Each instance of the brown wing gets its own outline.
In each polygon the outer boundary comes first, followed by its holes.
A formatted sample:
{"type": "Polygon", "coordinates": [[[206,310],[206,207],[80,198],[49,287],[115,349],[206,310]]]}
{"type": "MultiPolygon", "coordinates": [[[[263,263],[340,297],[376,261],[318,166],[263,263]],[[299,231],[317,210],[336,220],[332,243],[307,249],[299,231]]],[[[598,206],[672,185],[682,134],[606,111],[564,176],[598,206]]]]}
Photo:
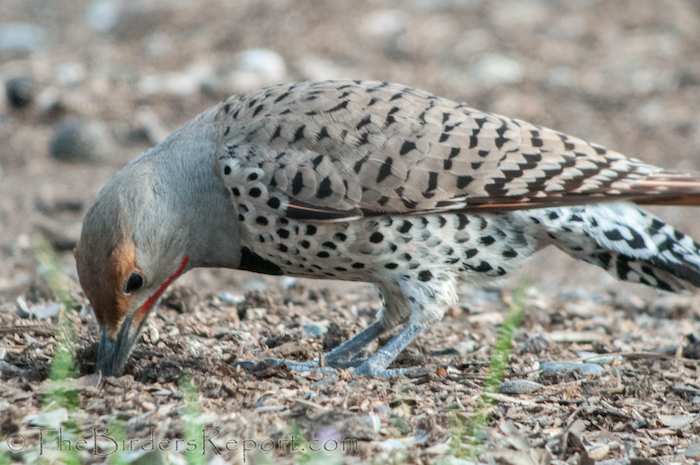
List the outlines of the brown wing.
{"type": "Polygon", "coordinates": [[[484,209],[503,210],[600,202],[609,200],[630,199],[643,203],[662,203],[700,204],[700,176],[689,174],[674,174],[579,139],[525,122],[479,111],[411,88],[379,82],[347,81],[328,81],[317,83],[289,84],[240,94],[221,104],[216,118],[224,136],[224,151],[241,160],[241,165],[262,167],[269,187],[286,195],[289,200],[288,214],[312,220],[334,220],[372,214],[484,209]]]}

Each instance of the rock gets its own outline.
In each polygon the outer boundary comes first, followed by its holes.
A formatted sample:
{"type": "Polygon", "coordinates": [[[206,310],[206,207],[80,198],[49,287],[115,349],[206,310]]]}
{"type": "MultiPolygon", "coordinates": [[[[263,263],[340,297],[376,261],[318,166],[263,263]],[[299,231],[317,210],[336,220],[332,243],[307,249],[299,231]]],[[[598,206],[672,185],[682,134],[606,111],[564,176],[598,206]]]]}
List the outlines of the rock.
{"type": "Polygon", "coordinates": [[[284,277],[279,278],[279,284],[282,289],[288,289],[297,284],[298,278],[286,276],[282,276],[284,277]]]}
{"type": "Polygon", "coordinates": [[[694,422],[696,418],[696,414],[667,415],[659,414],[658,417],[659,421],[665,426],[672,429],[680,429],[684,427],[689,425],[694,422]]]}
{"type": "Polygon", "coordinates": [[[61,309],[61,304],[57,303],[42,305],[36,305],[29,308],[30,315],[38,319],[48,319],[57,316],[61,309]]]}
{"type": "Polygon", "coordinates": [[[591,448],[587,451],[589,458],[595,461],[599,461],[606,457],[610,453],[610,449],[609,445],[605,444],[600,444],[602,445],[597,445],[591,448]]]}
{"type": "Polygon", "coordinates": [[[517,84],[523,80],[525,72],[524,67],[518,62],[505,56],[497,54],[487,54],[476,63],[472,70],[473,77],[478,81],[491,86],[506,84],[517,84]]]}
{"type": "Polygon", "coordinates": [[[407,446],[397,439],[391,438],[377,444],[383,449],[387,452],[392,452],[398,450],[405,450],[407,446]]]}
{"type": "Polygon", "coordinates": [[[219,295],[218,298],[221,301],[228,304],[236,304],[241,303],[245,301],[245,297],[242,295],[235,295],[231,293],[227,292],[226,293],[219,295]]]}
{"type": "Polygon", "coordinates": [[[200,62],[188,66],[184,71],[178,72],[153,74],[145,76],[138,82],[138,90],[145,95],[162,94],[171,94],[184,96],[193,94],[198,91],[207,83],[212,80],[213,72],[212,68],[208,63],[200,62]]]}
{"type": "Polygon", "coordinates": [[[57,127],[53,138],[50,144],[50,156],[58,160],[73,162],[102,163],[109,159],[112,149],[111,136],[103,123],[95,120],[83,120],[74,116],[63,120],[57,127]]]}
{"type": "Polygon", "coordinates": [[[460,356],[465,356],[470,353],[474,352],[477,348],[477,343],[474,341],[460,341],[455,348],[460,356]]]}
{"type": "Polygon", "coordinates": [[[7,80],[5,83],[5,92],[7,100],[14,108],[23,108],[28,106],[32,103],[34,96],[34,86],[32,78],[25,76],[17,76],[7,80]]]}
{"type": "Polygon", "coordinates": [[[540,369],[545,370],[543,371],[559,372],[566,370],[572,371],[576,369],[580,369],[584,375],[590,374],[598,376],[603,374],[604,369],[598,364],[563,361],[554,361],[552,362],[546,362],[541,364],[540,369]]]}
{"type": "Polygon", "coordinates": [[[380,431],[381,427],[381,422],[378,416],[374,414],[371,414],[365,417],[365,421],[370,424],[374,432],[377,433],[380,431]]]}
{"type": "Polygon", "coordinates": [[[389,414],[391,413],[391,409],[389,406],[385,405],[381,405],[375,408],[375,413],[380,414],[389,414]]]}
{"type": "Polygon", "coordinates": [[[700,456],[700,443],[696,442],[688,445],[684,453],[684,456],[688,458],[695,459],[699,458],[700,456]]]}
{"type": "Polygon", "coordinates": [[[394,36],[406,29],[406,25],[410,17],[407,13],[399,10],[379,10],[370,13],[364,17],[360,26],[361,32],[376,38],[389,38],[394,36]]]}
{"type": "Polygon", "coordinates": [[[329,323],[327,320],[317,321],[318,322],[312,321],[305,317],[301,317],[299,322],[304,334],[304,337],[311,338],[318,338],[322,336],[328,332],[329,323]]]}
{"type": "Polygon", "coordinates": [[[46,30],[40,26],[32,24],[16,23],[8,23],[0,26],[0,52],[18,52],[29,53],[34,52],[41,48],[46,40],[46,30]]]}
{"type": "Polygon", "coordinates": [[[498,387],[498,392],[502,394],[529,394],[534,392],[544,387],[539,383],[527,380],[521,379],[516,379],[503,382],[498,387]]]}
{"type": "Polygon", "coordinates": [[[76,62],[66,62],[58,65],[56,69],[56,81],[61,84],[66,85],[74,85],[85,81],[87,74],[86,66],[82,63],[76,62]]]}
{"type": "Polygon", "coordinates": [[[280,83],[287,80],[287,73],[286,64],[283,58],[277,53],[271,50],[265,49],[249,49],[238,54],[235,58],[235,68],[228,79],[235,92],[239,92],[259,87],[280,83]]]}
{"type": "Polygon", "coordinates": [[[143,45],[146,52],[149,56],[156,57],[162,57],[170,54],[175,48],[172,38],[166,34],[156,32],[144,38],[143,45]]]}
{"type": "Polygon", "coordinates": [[[31,414],[24,417],[23,422],[36,426],[43,426],[51,428],[59,428],[64,423],[68,421],[68,413],[66,408],[59,408],[57,409],[39,414],[31,414]]]}
{"type": "Polygon", "coordinates": [[[550,342],[546,337],[539,333],[537,333],[527,339],[523,345],[520,350],[520,354],[532,353],[533,354],[540,354],[549,346],[550,342]]]}
{"type": "Polygon", "coordinates": [[[335,371],[331,371],[323,376],[323,378],[313,384],[315,388],[321,389],[329,387],[335,384],[339,381],[339,374],[335,371]]]}
{"type": "Polygon", "coordinates": [[[548,86],[554,88],[569,88],[573,86],[575,77],[575,72],[571,67],[563,66],[556,66],[548,70],[546,81],[548,86]]]}
{"type": "Polygon", "coordinates": [[[355,73],[339,66],[330,60],[312,55],[307,55],[300,60],[297,64],[298,70],[305,80],[318,81],[333,79],[349,78],[355,73]]]}
{"type": "Polygon", "coordinates": [[[87,7],[86,18],[88,26],[95,31],[106,32],[113,28],[118,22],[120,14],[120,8],[116,2],[108,0],[98,0],[93,2],[87,7]]]}
{"type": "Polygon", "coordinates": [[[40,92],[36,100],[36,105],[43,117],[49,120],[53,120],[58,116],[63,115],[66,109],[65,106],[61,100],[60,92],[56,86],[48,86],[40,92]]]}

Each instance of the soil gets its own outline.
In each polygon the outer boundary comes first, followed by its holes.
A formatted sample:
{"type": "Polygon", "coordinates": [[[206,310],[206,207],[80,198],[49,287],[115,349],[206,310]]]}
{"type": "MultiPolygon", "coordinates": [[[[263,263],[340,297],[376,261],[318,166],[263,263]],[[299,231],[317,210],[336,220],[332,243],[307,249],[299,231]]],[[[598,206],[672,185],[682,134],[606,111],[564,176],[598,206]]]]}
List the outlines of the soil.
{"type": "MultiPolygon", "coordinates": [[[[372,285],[261,276],[233,270],[195,270],[180,278],[161,299],[122,376],[102,378],[94,372],[99,332],[77,282],[73,253],[83,215],[100,188],[121,167],[185,121],[234,92],[275,82],[346,77],[401,82],[485,110],[533,121],[671,169],[700,171],[700,8],[695,0],[537,0],[285,1],[55,0],[50,2],[0,1],[0,29],[14,22],[43,27],[44,37],[28,51],[10,48],[0,32],[0,80],[29,77],[30,88],[16,87],[0,104],[0,449],[0,463],[60,463],[65,459],[52,434],[35,426],[63,427],[72,444],[84,438],[89,447],[78,454],[80,463],[106,462],[90,448],[96,438],[105,452],[111,443],[97,427],[110,428],[114,437],[136,445],[120,456],[139,463],[183,463],[182,450],[190,439],[207,463],[557,463],[696,463],[700,454],[700,380],[697,363],[700,299],[695,293],[673,295],[618,282],[600,270],[547,249],[515,276],[484,289],[463,284],[461,302],[406,349],[392,367],[423,366],[414,376],[370,380],[345,371],[294,373],[284,365],[248,370],[230,367],[233,361],[279,357],[310,361],[372,323],[382,303],[372,285]],[[58,384],[48,379],[60,334],[54,296],[31,249],[32,235],[39,231],[49,240],[70,280],[77,311],[60,313],[73,322],[76,363],[69,379],[58,384]],[[529,279],[525,314],[504,374],[517,387],[488,395],[486,407],[479,407],[497,335],[521,276],[529,279]],[[593,353],[611,356],[600,375],[539,370],[543,362],[580,360],[593,353]],[[286,66],[257,54],[258,72],[240,62],[238,53],[260,47],[278,53],[286,66]],[[351,451],[311,451],[308,442],[330,445],[356,439],[351,451]],[[143,451],[152,432],[156,443],[167,437],[181,449],[143,451]],[[57,134],[81,156],[71,162],[56,147],[57,134]],[[491,413],[484,425],[467,434],[464,429],[484,408],[491,413]],[[87,146],[67,137],[66,123],[87,132],[87,146]],[[468,458],[466,442],[482,437],[476,458],[468,458]],[[292,435],[303,439],[298,448],[265,448],[286,443],[292,435]],[[238,440],[238,451],[226,451],[227,440],[238,440]]],[[[653,208],[660,217],[700,240],[700,225],[692,208],[653,208]]]]}

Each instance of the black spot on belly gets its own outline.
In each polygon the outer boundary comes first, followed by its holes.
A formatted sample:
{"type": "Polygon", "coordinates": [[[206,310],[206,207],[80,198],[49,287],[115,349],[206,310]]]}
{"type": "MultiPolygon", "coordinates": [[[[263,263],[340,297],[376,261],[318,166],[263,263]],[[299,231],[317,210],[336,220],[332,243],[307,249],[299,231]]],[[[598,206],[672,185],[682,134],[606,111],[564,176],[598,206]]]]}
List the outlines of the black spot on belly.
{"type": "Polygon", "coordinates": [[[378,243],[382,242],[384,238],[383,234],[379,233],[380,232],[376,232],[372,234],[369,239],[371,243],[378,243]]]}
{"type": "Polygon", "coordinates": [[[502,256],[505,258],[512,258],[517,257],[518,254],[517,253],[514,249],[510,248],[508,249],[507,249],[502,252],[502,256]]]}
{"type": "Polygon", "coordinates": [[[484,261],[482,261],[479,265],[473,269],[478,272],[487,272],[493,269],[491,265],[488,263],[484,261]]]}

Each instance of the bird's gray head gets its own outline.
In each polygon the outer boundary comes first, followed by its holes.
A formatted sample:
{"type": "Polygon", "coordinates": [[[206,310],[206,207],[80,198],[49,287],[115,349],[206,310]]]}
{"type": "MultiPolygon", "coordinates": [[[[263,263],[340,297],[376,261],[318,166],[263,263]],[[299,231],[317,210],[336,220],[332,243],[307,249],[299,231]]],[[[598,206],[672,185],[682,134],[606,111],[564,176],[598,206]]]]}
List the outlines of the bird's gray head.
{"type": "Polygon", "coordinates": [[[80,239],[75,254],[80,283],[93,308],[101,333],[97,367],[105,375],[121,375],[134,343],[159,295],[181,274],[194,267],[207,266],[237,267],[240,260],[237,218],[227,194],[214,172],[216,140],[190,123],[181,128],[162,144],[141,155],[113,177],[101,191],[86,214],[80,239]]]}

